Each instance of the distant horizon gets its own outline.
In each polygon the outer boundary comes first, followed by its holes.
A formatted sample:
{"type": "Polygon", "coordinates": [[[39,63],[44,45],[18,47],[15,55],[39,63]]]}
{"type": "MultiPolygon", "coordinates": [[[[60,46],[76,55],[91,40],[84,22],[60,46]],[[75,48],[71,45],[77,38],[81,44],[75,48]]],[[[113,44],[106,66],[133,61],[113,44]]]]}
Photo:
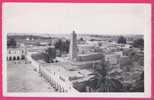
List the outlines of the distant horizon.
{"type": "MultiPolygon", "coordinates": [[[[39,33],[39,32],[38,33],[24,33],[24,32],[20,32],[20,33],[19,32],[17,33],[17,32],[9,32],[9,33],[7,33],[7,35],[42,35],[43,36],[43,35],[70,35],[71,34],[71,32],[70,33],[39,33]],[[22,34],[21,34],[22,33],[22,34]]],[[[130,34],[111,34],[112,33],[108,34],[108,33],[96,33],[96,34],[93,33],[78,33],[76,32],[77,35],[111,35],[111,36],[120,36],[120,35],[127,36],[127,35],[144,35],[144,34],[136,34],[136,33],[130,33],[130,34]]]]}

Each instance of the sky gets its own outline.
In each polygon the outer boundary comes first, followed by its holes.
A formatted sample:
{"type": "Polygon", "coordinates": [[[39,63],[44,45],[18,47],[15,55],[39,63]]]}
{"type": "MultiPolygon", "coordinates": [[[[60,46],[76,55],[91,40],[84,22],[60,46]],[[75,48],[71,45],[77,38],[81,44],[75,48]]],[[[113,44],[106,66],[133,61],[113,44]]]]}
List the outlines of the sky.
{"type": "Polygon", "coordinates": [[[149,4],[117,4],[89,3],[4,3],[3,6],[3,30],[8,33],[33,33],[37,34],[54,33],[58,34],[65,33],[71,33],[74,29],[77,33],[84,34],[115,34],[113,35],[120,34],[143,34],[147,31],[148,27],[151,22],[151,14],[150,16],[151,5],[149,4]]]}

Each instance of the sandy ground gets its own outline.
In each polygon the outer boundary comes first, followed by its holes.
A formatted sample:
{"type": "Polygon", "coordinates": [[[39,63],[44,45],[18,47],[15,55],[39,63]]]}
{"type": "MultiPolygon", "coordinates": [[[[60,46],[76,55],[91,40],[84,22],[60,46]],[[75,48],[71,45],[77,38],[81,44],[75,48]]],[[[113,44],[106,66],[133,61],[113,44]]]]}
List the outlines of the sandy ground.
{"type": "Polygon", "coordinates": [[[15,64],[11,62],[8,62],[7,67],[7,82],[8,82],[7,84],[8,92],[53,92],[55,91],[48,82],[41,77],[40,76],[37,72],[34,71],[32,65],[28,64],[21,63],[17,63],[15,64]]]}

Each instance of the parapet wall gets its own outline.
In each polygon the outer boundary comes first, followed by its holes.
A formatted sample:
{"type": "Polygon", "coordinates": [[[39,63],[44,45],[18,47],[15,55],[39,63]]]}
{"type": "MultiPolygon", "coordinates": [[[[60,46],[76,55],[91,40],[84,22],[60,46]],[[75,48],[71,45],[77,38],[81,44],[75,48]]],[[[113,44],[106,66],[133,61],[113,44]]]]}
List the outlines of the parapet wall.
{"type": "Polygon", "coordinates": [[[72,84],[68,84],[70,83],[66,81],[67,82],[65,82],[61,80],[59,75],[56,74],[56,72],[52,73],[47,70],[47,69],[42,66],[39,66],[39,73],[53,86],[57,91],[62,92],[70,92],[77,93],[78,91],[74,88],[73,88],[72,84]]]}
{"type": "Polygon", "coordinates": [[[77,60],[80,61],[90,61],[99,60],[103,58],[103,54],[101,53],[90,53],[92,54],[88,54],[78,55],[77,60]]]}

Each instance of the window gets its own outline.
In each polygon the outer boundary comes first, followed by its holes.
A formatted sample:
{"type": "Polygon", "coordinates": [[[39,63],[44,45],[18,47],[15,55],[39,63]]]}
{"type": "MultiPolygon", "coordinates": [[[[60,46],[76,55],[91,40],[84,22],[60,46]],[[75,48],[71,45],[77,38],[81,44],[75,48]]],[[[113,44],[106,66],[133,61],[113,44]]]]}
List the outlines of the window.
{"type": "Polygon", "coordinates": [[[12,60],[12,57],[9,57],[9,60],[12,60]]]}
{"type": "Polygon", "coordinates": [[[20,58],[21,57],[17,56],[17,60],[20,60],[20,58]]]}
{"type": "Polygon", "coordinates": [[[16,57],[14,55],[13,60],[16,60],[16,57]]]}

